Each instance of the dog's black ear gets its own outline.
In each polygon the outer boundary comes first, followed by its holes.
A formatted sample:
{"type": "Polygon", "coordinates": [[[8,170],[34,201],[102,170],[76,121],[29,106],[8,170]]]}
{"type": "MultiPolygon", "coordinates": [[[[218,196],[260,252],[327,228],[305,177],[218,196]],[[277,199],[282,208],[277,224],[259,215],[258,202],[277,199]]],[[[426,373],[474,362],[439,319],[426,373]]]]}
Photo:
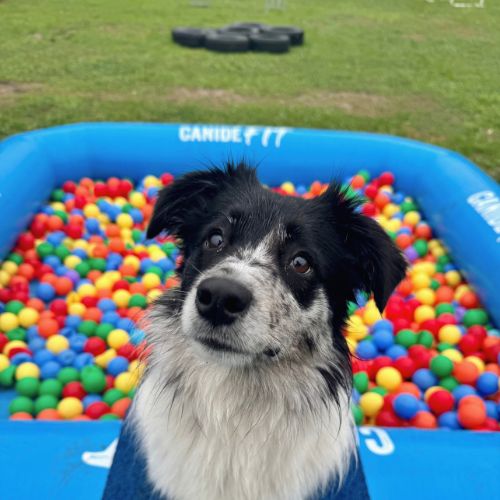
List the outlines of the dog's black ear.
{"type": "Polygon", "coordinates": [[[358,212],[361,200],[334,183],[329,188],[322,197],[327,200],[329,204],[333,209],[334,223],[349,253],[347,268],[349,286],[354,290],[361,290],[373,294],[378,309],[382,312],[392,292],[404,277],[407,267],[406,260],[400,251],[378,222],[358,212]]]}
{"type": "Polygon", "coordinates": [[[205,216],[210,203],[229,181],[247,179],[256,179],[255,170],[243,164],[235,165],[229,162],[224,169],[213,168],[208,170],[191,172],[181,177],[165,188],[160,191],[146,234],[148,239],[155,237],[165,229],[169,234],[174,234],[184,239],[186,235],[190,230],[190,226],[195,225],[205,216]]]}

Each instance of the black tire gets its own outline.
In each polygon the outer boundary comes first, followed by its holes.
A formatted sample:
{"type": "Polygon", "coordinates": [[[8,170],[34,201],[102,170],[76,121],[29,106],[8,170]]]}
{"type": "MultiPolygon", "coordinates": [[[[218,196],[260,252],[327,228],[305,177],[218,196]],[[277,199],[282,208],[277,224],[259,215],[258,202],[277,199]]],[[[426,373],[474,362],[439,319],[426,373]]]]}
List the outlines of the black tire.
{"type": "Polygon", "coordinates": [[[250,45],[252,50],[264,52],[279,53],[283,53],[288,52],[290,47],[291,43],[289,36],[273,33],[261,33],[254,35],[250,36],[250,45]]]}
{"type": "Polygon", "coordinates": [[[249,48],[249,37],[238,34],[226,32],[227,33],[212,33],[206,36],[205,41],[205,46],[207,49],[219,52],[246,52],[249,48]]]}
{"type": "Polygon", "coordinates": [[[270,27],[266,27],[262,29],[262,33],[269,33],[285,35],[289,36],[292,45],[302,45],[304,41],[304,31],[299,28],[291,26],[272,26],[270,27]]]}
{"type": "Polygon", "coordinates": [[[233,28],[246,28],[255,29],[259,31],[263,29],[269,27],[266,25],[261,23],[253,22],[241,22],[239,23],[234,23],[226,26],[222,29],[233,28]]]}
{"type": "Polygon", "coordinates": [[[172,38],[174,42],[180,45],[187,47],[196,48],[204,46],[205,38],[209,31],[204,29],[192,28],[179,27],[172,29],[172,38]]]}
{"type": "Polygon", "coordinates": [[[217,33],[223,34],[228,33],[236,34],[249,37],[248,36],[259,33],[260,30],[258,28],[241,26],[231,26],[233,27],[228,26],[217,30],[217,33]]]}

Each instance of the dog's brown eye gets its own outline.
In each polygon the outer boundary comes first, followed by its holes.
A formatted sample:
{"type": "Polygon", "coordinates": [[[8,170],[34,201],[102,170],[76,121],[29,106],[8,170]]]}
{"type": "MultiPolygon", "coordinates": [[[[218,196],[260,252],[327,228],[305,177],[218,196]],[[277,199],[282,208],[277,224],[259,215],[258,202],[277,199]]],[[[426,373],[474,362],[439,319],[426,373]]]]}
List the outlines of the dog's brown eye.
{"type": "Polygon", "coordinates": [[[214,249],[218,248],[223,244],[224,240],[222,234],[218,232],[215,232],[210,235],[206,241],[206,246],[209,248],[214,249]]]}
{"type": "Polygon", "coordinates": [[[311,268],[311,266],[307,259],[303,256],[301,255],[297,255],[292,259],[291,264],[294,271],[298,273],[303,274],[307,273],[311,268]]]}

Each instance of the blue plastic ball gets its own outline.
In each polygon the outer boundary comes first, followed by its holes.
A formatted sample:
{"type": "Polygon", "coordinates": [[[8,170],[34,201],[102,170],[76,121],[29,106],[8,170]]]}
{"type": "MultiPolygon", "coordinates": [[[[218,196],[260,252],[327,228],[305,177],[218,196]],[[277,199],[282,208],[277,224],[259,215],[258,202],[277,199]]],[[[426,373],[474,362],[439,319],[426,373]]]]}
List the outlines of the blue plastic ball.
{"type": "Polygon", "coordinates": [[[396,344],[388,348],[385,353],[388,356],[393,360],[395,360],[399,358],[407,355],[407,349],[403,346],[396,344]]]}
{"type": "Polygon", "coordinates": [[[40,369],[41,377],[42,379],[55,378],[59,372],[61,368],[61,365],[56,361],[47,361],[42,365],[40,369]]]}
{"type": "Polygon", "coordinates": [[[474,388],[468,385],[460,385],[451,391],[455,399],[456,403],[457,403],[464,397],[470,395],[477,395],[477,393],[474,388]]]}
{"type": "Polygon", "coordinates": [[[71,366],[74,362],[76,357],[76,353],[72,350],[71,349],[67,349],[62,351],[57,355],[57,361],[63,366],[71,366]]]}
{"type": "Polygon", "coordinates": [[[382,319],[376,322],[372,327],[372,332],[376,332],[380,330],[386,330],[392,332],[394,332],[394,327],[392,323],[388,320],[382,319]]]}
{"type": "Polygon", "coordinates": [[[476,382],[476,387],[479,393],[484,396],[490,396],[498,392],[499,388],[499,377],[495,373],[489,372],[483,372],[478,378],[476,382]]]}
{"type": "Polygon", "coordinates": [[[107,366],[107,372],[113,376],[116,376],[123,372],[127,371],[129,365],[129,361],[124,357],[120,356],[116,356],[116,357],[110,360],[107,366]]]}
{"type": "Polygon", "coordinates": [[[373,333],[372,338],[373,343],[375,344],[378,349],[385,352],[388,348],[394,344],[394,337],[392,332],[388,330],[380,329],[373,333]]]}
{"type": "Polygon", "coordinates": [[[403,393],[396,396],[393,401],[393,408],[396,414],[401,418],[409,420],[409,419],[413,418],[420,409],[419,406],[419,400],[411,394],[403,393]]]}
{"type": "Polygon", "coordinates": [[[29,354],[24,352],[20,352],[20,353],[15,354],[10,360],[11,363],[16,366],[20,365],[21,363],[28,362],[32,361],[32,356],[29,354]]]}
{"type": "Polygon", "coordinates": [[[83,367],[93,365],[94,363],[94,357],[92,354],[88,353],[82,353],[77,355],[73,363],[74,368],[81,370],[83,367]]]}
{"type": "Polygon", "coordinates": [[[45,344],[46,342],[44,338],[40,337],[34,337],[28,342],[28,346],[30,350],[34,353],[40,350],[41,349],[45,348],[45,344]]]}
{"type": "Polygon", "coordinates": [[[458,430],[462,428],[458,420],[457,411],[449,411],[441,414],[438,418],[438,423],[439,427],[446,428],[453,430],[458,430]]]}
{"type": "Polygon", "coordinates": [[[78,353],[83,352],[86,341],[87,343],[87,338],[85,335],[81,334],[74,334],[69,337],[69,341],[70,347],[75,353],[78,353]]]}
{"type": "Polygon", "coordinates": [[[493,418],[493,419],[498,420],[500,416],[500,409],[494,401],[485,401],[487,416],[493,418]]]}
{"type": "Polygon", "coordinates": [[[75,315],[68,315],[65,320],[65,326],[69,328],[76,329],[81,322],[82,321],[80,317],[75,315]]]}
{"type": "Polygon", "coordinates": [[[360,358],[365,360],[374,359],[378,354],[378,349],[372,341],[368,340],[363,340],[358,343],[356,349],[356,353],[360,358]]]}
{"type": "Polygon", "coordinates": [[[114,311],[118,308],[117,307],[116,303],[111,299],[107,298],[102,298],[104,299],[100,299],[97,305],[97,307],[103,312],[114,311]]]}
{"type": "Polygon", "coordinates": [[[82,400],[83,406],[86,411],[87,407],[96,402],[102,401],[102,399],[99,395],[95,394],[90,394],[85,396],[82,400]]]}
{"type": "Polygon", "coordinates": [[[424,391],[433,386],[437,385],[439,381],[435,374],[431,370],[424,368],[417,370],[413,375],[412,380],[420,389],[424,391]]]}
{"type": "Polygon", "coordinates": [[[54,287],[51,284],[47,283],[39,283],[37,287],[36,293],[37,297],[46,302],[47,302],[53,299],[56,295],[54,287]]]}

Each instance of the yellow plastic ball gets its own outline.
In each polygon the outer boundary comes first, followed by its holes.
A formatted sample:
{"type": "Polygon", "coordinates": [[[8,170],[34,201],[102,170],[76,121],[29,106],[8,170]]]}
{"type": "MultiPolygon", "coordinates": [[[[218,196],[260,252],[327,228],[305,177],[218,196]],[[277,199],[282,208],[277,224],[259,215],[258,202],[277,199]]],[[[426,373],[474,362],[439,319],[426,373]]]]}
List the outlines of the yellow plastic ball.
{"type": "Polygon", "coordinates": [[[80,262],[81,264],[81,260],[78,256],[74,255],[68,255],[64,260],[64,265],[69,268],[72,269],[74,269],[80,262]]]}
{"type": "Polygon", "coordinates": [[[137,192],[132,192],[129,197],[129,200],[130,204],[137,208],[143,208],[146,204],[147,202],[145,197],[142,193],[135,191],[137,192]]]}
{"type": "Polygon", "coordinates": [[[384,403],[383,397],[379,394],[375,392],[365,392],[360,398],[359,403],[363,411],[364,415],[368,417],[372,417],[376,416],[381,409],[384,403]]]}
{"type": "Polygon", "coordinates": [[[363,324],[363,320],[357,315],[352,315],[349,319],[346,329],[347,337],[357,341],[364,339],[368,335],[369,331],[367,327],[363,324]]]}
{"type": "Polygon", "coordinates": [[[376,384],[392,392],[398,389],[403,381],[401,373],[397,369],[393,367],[383,367],[377,372],[376,379],[376,384]]]}
{"type": "Polygon", "coordinates": [[[68,313],[71,315],[81,316],[85,313],[86,309],[85,305],[81,303],[73,303],[68,306],[68,313]]]}
{"type": "Polygon", "coordinates": [[[400,209],[397,205],[392,203],[389,203],[383,208],[382,212],[386,217],[390,218],[394,216],[395,214],[399,213],[400,209]]]}
{"type": "Polygon", "coordinates": [[[111,348],[118,349],[122,346],[129,342],[129,334],[125,330],[119,329],[115,329],[110,332],[107,338],[107,343],[111,348]]]}
{"type": "Polygon", "coordinates": [[[18,266],[15,262],[9,261],[5,261],[2,266],[2,269],[12,276],[13,275],[17,272],[18,268],[18,266]]]}
{"type": "Polygon", "coordinates": [[[58,354],[63,351],[69,348],[69,342],[67,338],[62,335],[53,335],[47,339],[46,344],[46,349],[55,354],[58,354]]]}
{"type": "Polygon", "coordinates": [[[463,356],[460,351],[457,350],[453,348],[449,348],[441,352],[442,355],[455,362],[459,362],[463,360],[463,356]]]}
{"type": "Polygon", "coordinates": [[[34,325],[38,322],[39,316],[39,312],[35,309],[30,307],[26,307],[20,311],[18,315],[19,323],[23,328],[28,328],[34,325]]]}
{"type": "Polygon", "coordinates": [[[57,410],[61,417],[65,419],[71,419],[80,415],[83,413],[83,404],[78,398],[74,397],[66,397],[61,400],[57,406],[57,410]]]}
{"type": "Polygon", "coordinates": [[[147,295],[148,303],[150,303],[155,300],[155,299],[161,295],[162,295],[162,291],[161,290],[157,288],[158,289],[153,289],[148,292],[147,291],[147,295]]]}
{"type": "Polygon", "coordinates": [[[156,274],[152,273],[145,273],[142,279],[142,283],[145,287],[148,290],[159,287],[161,285],[161,281],[160,277],[156,274]]]}
{"type": "Polygon", "coordinates": [[[125,393],[129,392],[137,385],[138,377],[133,374],[129,372],[123,372],[116,376],[114,383],[115,388],[120,390],[125,393]]]}
{"type": "Polygon", "coordinates": [[[10,363],[9,358],[5,355],[0,353],[0,372],[2,371],[10,365],[10,363]]]}
{"type": "Polygon", "coordinates": [[[19,325],[19,320],[17,315],[13,313],[9,312],[5,312],[0,315],[0,331],[5,332],[7,332],[18,327],[19,325]]]}
{"type": "Polygon", "coordinates": [[[445,280],[448,285],[452,287],[454,287],[460,284],[461,282],[461,277],[459,272],[457,271],[452,270],[445,273],[445,280]]]}
{"type": "Polygon", "coordinates": [[[457,344],[461,338],[461,332],[456,325],[445,325],[440,328],[438,333],[438,337],[441,342],[447,343],[453,345],[457,344]]]}
{"type": "Polygon", "coordinates": [[[415,211],[409,211],[404,215],[403,222],[408,225],[413,226],[414,226],[420,222],[421,218],[419,212],[415,211]]]}
{"type": "Polygon", "coordinates": [[[133,255],[129,255],[124,258],[123,263],[124,265],[128,266],[133,267],[136,271],[140,269],[141,262],[139,258],[133,255]]]}
{"type": "Polygon", "coordinates": [[[18,365],[15,374],[16,379],[19,380],[28,377],[39,378],[40,374],[40,368],[35,363],[31,362],[25,362],[18,365]]]}
{"type": "Polygon", "coordinates": [[[411,278],[412,283],[415,290],[419,290],[425,288],[429,288],[431,283],[431,280],[429,276],[425,273],[421,272],[414,275],[411,278]]]}
{"type": "Polygon", "coordinates": [[[161,180],[156,177],[152,175],[149,175],[145,177],[143,181],[144,187],[148,188],[151,187],[161,187],[161,180]]]}
{"type": "Polygon", "coordinates": [[[414,318],[416,322],[421,323],[427,320],[431,319],[435,319],[436,315],[434,308],[429,305],[421,305],[416,308],[414,312],[414,318]]]}
{"type": "Polygon", "coordinates": [[[377,307],[374,304],[372,305],[367,306],[363,314],[363,320],[365,324],[366,325],[371,326],[382,318],[382,317],[377,307]]]}
{"type": "Polygon", "coordinates": [[[294,194],[295,192],[295,187],[293,183],[289,182],[284,182],[283,184],[282,182],[281,189],[284,191],[288,194],[294,194]]]}
{"type": "Polygon", "coordinates": [[[438,258],[446,254],[446,252],[444,248],[440,247],[437,247],[430,251],[435,258],[438,258]]]}
{"type": "Polygon", "coordinates": [[[97,205],[93,204],[86,204],[83,210],[84,215],[88,218],[97,218],[100,213],[100,211],[97,205]]]}
{"type": "Polygon", "coordinates": [[[134,222],[132,218],[129,214],[125,213],[122,213],[117,216],[116,221],[116,222],[120,228],[132,228],[134,224],[134,222]]]}
{"type": "Polygon", "coordinates": [[[415,296],[418,301],[422,304],[430,306],[434,304],[436,300],[436,296],[434,291],[430,288],[424,288],[417,291],[416,290],[415,296]]]}
{"type": "Polygon", "coordinates": [[[114,292],[112,296],[112,299],[119,308],[122,308],[127,307],[130,299],[130,294],[131,293],[126,290],[120,289],[114,292]]]}
{"type": "Polygon", "coordinates": [[[11,278],[10,274],[3,270],[0,270],[0,285],[3,286],[7,286],[9,283],[11,278]]]}
{"type": "Polygon", "coordinates": [[[455,290],[455,297],[454,295],[455,300],[460,300],[463,294],[469,291],[471,291],[471,289],[468,285],[464,284],[461,284],[460,286],[459,284],[455,290]]]}
{"type": "Polygon", "coordinates": [[[483,373],[485,370],[485,363],[479,357],[471,355],[464,358],[465,361],[469,361],[476,365],[478,369],[479,373],[483,373]]]}
{"type": "Polygon", "coordinates": [[[97,290],[102,290],[106,289],[108,290],[112,288],[113,283],[111,279],[109,277],[105,276],[100,276],[95,282],[95,286],[97,290]]]}
{"type": "Polygon", "coordinates": [[[77,290],[78,295],[82,298],[85,297],[95,297],[97,293],[95,286],[89,283],[85,283],[85,284],[80,285],[77,290]]]}
{"type": "Polygon", "coordinates": [[[74,242],[74,248],[77,249],[77,248],[80,249],[87,251],[89,246],[89,244],[86,240],[80,239],[79,239],[74,242]]]}
{"type": "Polygon", "coordinates": [[[398,219],[391,219],[387,224],[387,230],[394,232],[397,232],[401,227],[401,221],[398,219]]]}

